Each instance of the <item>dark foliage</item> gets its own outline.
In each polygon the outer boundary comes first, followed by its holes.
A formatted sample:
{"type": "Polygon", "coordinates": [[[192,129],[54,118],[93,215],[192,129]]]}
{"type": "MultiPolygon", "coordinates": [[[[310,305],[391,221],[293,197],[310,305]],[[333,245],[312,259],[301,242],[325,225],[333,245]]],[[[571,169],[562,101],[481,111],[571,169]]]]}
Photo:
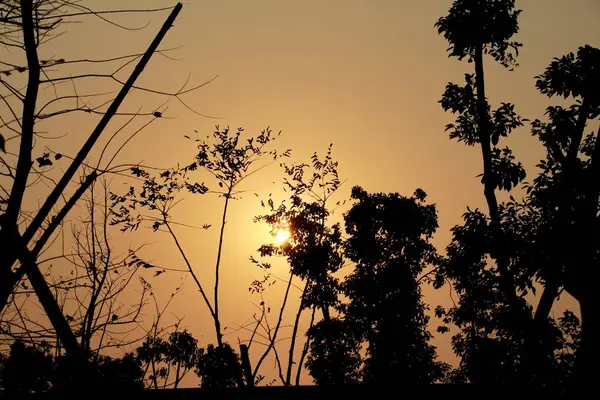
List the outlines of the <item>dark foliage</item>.
{"type": "Polygon", "coordinates": [[[211,344],[207,346],[206,350],[201,349],[199,353],[196,369],[196,373],[201,379],[201,387],[206,388],[217,388],[221,387],[226,388],[240,386],[242,379],[242,371],[240,359],[236,352],[226,342],[221,346],[215,346],[211,344]]]}
{"type": "Polygon", "coordinates": [[[431,338],[427,325],[429,318],[425,313],[427,306],[422,302],[419,276],[427,266],[436,263],[438,259],[435,249],[429,242],[437,227],[437,217],[435,206],[425,204],[426,193],[418,189],[410,199],[396,194],[370,194],[356,186],[352,191],[353,205],[345,216],[345,229],[347,236],[343,243],[344,253],[348,260],[355,264],[352,272],[341,283],[340,290],[347,301],[339,302],[336,308],[341,316],[322,320],[309,330],[310,350],[307,366],[317,384],[324,385],[363,383],[385,384],[393,381],[409,384],[426,384],[441,380],[448,367],[444,364],[436,361],[435,348],[428,343],[431,338]],[[364,347],[366,358],[360,353],[364,347]]]}
{"type": "Polygon", "coordinates": [[[122,392],[129,392],[143,389],[143,371],[141,367],[141,363],[133,354],[129,353],[120,358],[113,358],[106,356],[92,357],[84,364],[70,356],[61,356],[55,357],[50,346],[46,344],[35,346],[25,344],[16,340],[11,346],[10,355],[2,357],[0,381],[2,390],[7,394],[43,393],[48,391],[69,392],[77,390],[92,390],[101,391],[107,388],[122,392]]]}
{"type": "Polygon", "coordinates": [[[516,55],[521,44],[517,42],[508,40],[519,31],[517,20],[521,10],[514,10],[514,0],[455,0],[447,16],[440,18],[435,25],[439,33],[444,35],[450,44],[449,50],[450,56],[456,57],[460,60],[467,57],[470,63],[475,56],[476,48],[485,42],[484,51],[489,54],[502,65],[508,67],[516,64],[516,55]]]}
{"type": "Polygon", "coordinates": [[[32,346],[28,346],[20,341],[15,341],[11,346],[9,355],[2,360],[1,383],[5,392],[10,393],[27,393],[31,391],[38,392],[47,391],[50,387],[50,383],[53,373],[53,359],[49,347],[36,348],[32,346]]]}
{"type": "MultiPolygon", "coordinates": [[[[453,351],[461,358],[460,367],[447,376],[447,382],[467,382],[500,385],[508,384],[565,385],[572,382],[575,348],[587,367],[579,372],[593,370],[589,356],[597,346],[586,346],[584,302],[591,297],[583,295],[585,285],[578,283],[578,274],[583,266],[595,265],[598,252],[597,231],[598,185],[594,184],[593,157],[596,149],[594,135],[583,136],[586,122],[598,116],[598,51],[588,45],[553,61],[543,74],[537,77],[536,87],[545,95],[580,98],[572,107],[552,106],[547,111],[550,122],[532,121],[532,131],[547,149],[547,158],[539,164],[540,173],[527,188],[525,199],[498,203],[495,191],[513,189],[526,178],[522,164],[515,162],[511,149],[498,147],[499,141],[527,121],[516,114],[512,105],[504,103],[493,112],[485,93],[483,54],[489,54],[504,67],[516,66],[516,56],[520,43],[509,40],[518,30],[519,10],[515,10],[513,1],[456,0],[446,17],[440,18],[435,27],[450,43],[450,55],[474,63],[475,74],[466,74],[466,86],[449,83],[440,102],[444,110],[459,114],[456,123],[446,125],[451,137],[468,144],[481,146],[484,169],[482,180],[489,213],[467,209],[463,225],[453,228],[453,239],[438,270],[435,283],[438,288],[448,283],[458,295],[458,302],[447,311],[438,306],[436,313],[444,324],[453,324],[460,329],[452,338],[453,351]],[[584,323],[580,334],[579,321],[570,311],[557,321],[550,318],[550,309],[563,288],[580,301],[584,323]],[[539,303],[534,310],[525,298],[528,293],[537,291],[539,303]]],[[[597,280],[588,268],[586,282],[597,280]]],[[[448,326],[442,325],[437,331],[448,332],[448,326]]]]}
{"type": "Polygon", "coordinates": [[[351,197],[355,202],[345,217],[347,239],[345,245],[345,254],[356,264],[354,270],[343,283],[343,291],[350,301],[344,307],[345,318],[351,322],[358,337],[367,344],[367,356],[363,373],[365,382],[379,382],[432,383],[442,378],[445,366],[436,361],[435,348],[427,343],[432,336],[427,328],[428,318],[425,313],[427,307],[423,302],[418,277],[427,266],[437,262],[437,253],[429,241],[437,227],[436,207],[425,203],[426,193],[419,189],[412,197],[405,197],[398,194],[370,194],[358,187],[354,187],[351,197]]]}
{"type": "Polygon", "coordinates": [[[338,318],[332,318],[327,321],[323,320],[311,328],[308,335],[311,341],[309,354],[307,360],[306,365],[317,385],[343,385],[360,383],[362,378],[361,369],[363,360],[360,354],[360,340],[357,340],[357,333],[349,321],[338,318]]]}

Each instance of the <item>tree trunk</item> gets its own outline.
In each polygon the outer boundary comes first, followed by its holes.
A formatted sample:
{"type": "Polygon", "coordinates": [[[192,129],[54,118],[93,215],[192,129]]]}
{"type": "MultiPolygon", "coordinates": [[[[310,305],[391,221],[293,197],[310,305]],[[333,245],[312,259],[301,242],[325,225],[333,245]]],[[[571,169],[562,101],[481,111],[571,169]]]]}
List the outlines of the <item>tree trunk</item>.
{"type": "MultiPolygon", "coordinates": [[[[304,362],[305,358],[308,354],[310,343],[310,337],[307,337],[305,344],[302,351],[300,359],[298,364],[295,383],[296,387],[300,385],[300,380],[304,362]]],[[[313,305],[313,308],[309,325],[309,330],[313,327],[314,323],[315,315],[317,307],[313,305]]],[[[327,308],[327,321],[329,321],[329,313],[327,308]]]]}
{"type": "Polygon", "coordinates": [[[213,316],[214,324],[217,340],[218,347],[222,348],[223,347],[223,343],[221,331],[221,326],[220,321],[217,315],[215,313],[213,316]]]}
{"type": "Polygon", "coordinates": [[[82,355],[78,342],[65,317],[39,269],[33,256],[27,247],[22,245],[20,249],[19,260],[24,267],[33,288],[38,298],[55,330],[57,335],[68,354],[78,357],[82,355]]]}
{"type": "Polygon", "coordinates": [[[215,271],[214,299],[213,316],[217,338],[217,342],[220,348],[223,344],[222,340],[221,327],[219,317],[219,289],[220,267],[224,237],[224,233],[228,208],[230,197],[231,199],[232,185],[231,183],[227,193],[225,196],[225,201],[222,213],[222,218],[219,239],[215,271]]]}
{"type": "Polygon", "coordinates": [[[14,242],[16,238],[12,231],[17,230],[22,201],[27,187],[27,182],[32,165],[32,155],[34,134],[35,114],[40,81],[41,70],[37,50],[37,43],[35,35],[35,25],[32,0],[24,0],[20,2],[21,10],[23,41],[27,62],[28,76],[27,87],[24,99],[21,120],[21,129],[19,153],[15,175],[9,198],[6,206],[6,210],[0,221],[0,243],[4,249],[0,252],[0,276],[2,280],[0,286],[0,313],[3,309],[17,282],[11,268],[17,257],[18,243],[14,242]],[[12,260],[9,265],[5,260],[12,260]]]}
{"type": "Polygon", "coordinates": [[[475,68],[477,121],[479,128],[479,139],[482,153],[483,163],[483,172],[484,194],[489,209],[490,223],[494,240],[493,256],[496,260],[500,274],[500,285],[508,303],[514,306],[518,304],[515,288],[509,275],[509,260],[506,250],[504,238],[504,234],[501,227],[499,208],[495,192],[496,185],[492,163],[491,130],[488,109],[488,105],[485,93],[485,81],[483,63],[483,49],[481,45],[476,49],[475,58],[475,68]]]}
{"type": "Polygon", "coordinates": [[[321,308],[323,316],[323,320],[328,323],[331,319],[330,313],[329,306],[323,304],[321,308]]]}
{"type": "Polygon", "coordinates": [[[524,332],[525,334],[523,347],[521,351],[523,359],[523,369],[530,372],[525,374],[525,384],[529,383],[529,378],[532,376],[538,353],[537,339],[534,327],[531,320],[522,306],[523,301],[519,297],[509,269],[510,260],[501,224],[500,210],[495,192],[496,188],[496,179],[492,161],[492,150],[491,135],[492,129],[485,92],[485,81],[483,63],[483,46],[478,46],[475,52],[475,73],[477,122],[479,126],[479,139],[481,147],[483,162],[483,175],[484,193],[489,210],[490,225],[494,242],[491,255],[496,261],[498,267],[500,288],[514,321],[513,328],[517,336],[524,332]]]}
{"type": "Polygon", "coordinates": [[[246,385],[249,387],[254,387],[254,379],[250,362],[249,355],[249,351],[248,346],[244,344],[240,344],[240,355],[243,373],[246,381],[246,385]]]}
{"type": "Polygon", "coordinates": [[[304,309],[304,300],[307,289],[310,283],[310,279],[307,279],[300,301],[294,324],[293,329],[289,351],[289,355],[286,375],[285,386],[289,386],[291,383],[291,378],[293,362],[293,357],[294,353],[297,334],[301,315],[304,309]]]}

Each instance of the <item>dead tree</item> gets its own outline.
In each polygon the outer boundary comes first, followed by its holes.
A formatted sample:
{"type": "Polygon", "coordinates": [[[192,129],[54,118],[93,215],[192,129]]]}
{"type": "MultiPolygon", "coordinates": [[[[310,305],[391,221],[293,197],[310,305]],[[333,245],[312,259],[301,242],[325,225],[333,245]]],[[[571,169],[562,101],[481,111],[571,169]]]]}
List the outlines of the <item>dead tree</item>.
{"type": "MultiPolygon", "coordinates": [[[[56,256],[40,257],[37,262],[42,267],[49,264],[44,276],[57,300],[62,311],[84,350],[96,357],[100,355],[100,351],[112,347],[124,348],[141,341],[144,336],[138,326],[142,324],[143,310],[151,290],[149,283],[138,273],[140,269],[157,269],[138,257],[137,253],[143,246],[120,253],[114,248],[109,223],[108,184],[103,180],[99,190],[96,184],[92,185],[89,194],[83,200],[86,207],[85,215],[71,222],[72,236],[70,249],[69,242],[60,244],[66,251],[56,256]],[[139,295],[131,301],[123,301],[123,294],[137,291],[133,284],[139,279],[140,286],[139,295]]],[[[39,320],[36,308],[27,306],[30,299],[35,293],[24,280],[12,293],[11,300],[3,312],[0,327],[0,333],[7,337],[7,341],[17,340],[37,345],[43,342],[56,343],[56,352],[60,353],[61,342],[56,339],[56,331],[39,320]]]]}
{"type": "MultiPolygon", "coordinates": [[[[0,254],[0,310],[4,309],[17,283],[26,275],[67,353],[80,353],[77,340],[38,266],[38,256],[72,208],[100,174],[111,172],[112,159],[87,169],[86,177],[74,189],[71,182],[88,162],[88,157],[113,117],[120,115],[119,108],[132,88],[176,97],[194,88],[174,93],[163,93],[136,86],[135,83],[177,17],[182,7],[181,2],[176,5],[145,53],[118,57],[108,60],[77,60],[57,59],[43,60],[39,58],[39,48],[60,33],[56,31],[63,23],[88,16],[97,17],[107,20],[110,15],[119,12],[155,12],[167,9],[141,10],[95,11],[75,2],[60,0],[7,0],[0,4],[0,43],[17,55],[1,63],[6,69],[2,72],[0,97],[6,110],[0,114],[2,133],[0,144],[2,170],[0,201],[0,242],[3,250],[0,254]],[[43,120],[76,112],[84,112],[101,115],[100,120],[76,155],[70,157],[71,162],[61,176],[55,177],[49,175],[46,169],[62,157],[62,153],[45,151],[38,156],[40,142],[44,142],[44,135],[35,128],[43,120]],[[85,100],[98,94],[79,94],[75,88],[78,82],[92,78],[109,80],[121,86],[118,94],[97,107],[90,107],[85,100]],[[61,74],[62,67],[77,65],[103,65],[109,62],[121,62],[111,73],[97,74],[61,74]],[[30,213],[24,206],[24,200],[31,187],[41,182],[49,183],[51,190],[45,199],[38,199],[42,207],[30,213]],[[118,78],[118,71],[138,61],[130,76],[125,80],[118,78]],[[64,83],[71,83],[74,93],[61,94],[55,89],[64,83]],[[14,77],[22,74],[28,75],[22,89],[14,77]],[[61,104],[69,100],[77,103],[74,107],[60,108],[61,104]],[[46,100],[43,95],[46,89],[53,89],[54,96],[46,100]],[[11,132],[9,137],[3,132],[11,132]]],[[[160,109],[150,112],[129,114],[132,118],[145,116],[153,120],[162,116],[160,109]]]]}

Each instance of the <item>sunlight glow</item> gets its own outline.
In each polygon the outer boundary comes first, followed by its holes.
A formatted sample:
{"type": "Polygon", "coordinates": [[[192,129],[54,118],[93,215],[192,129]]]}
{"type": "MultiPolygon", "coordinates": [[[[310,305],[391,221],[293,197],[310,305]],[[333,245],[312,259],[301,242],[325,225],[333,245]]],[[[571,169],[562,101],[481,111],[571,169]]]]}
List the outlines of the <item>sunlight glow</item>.
{"type": "Polygon", "coordinates": [[[281,245],[288,241],[290,234],[288,230],[283,228],[279,228],[276,233],[275,235],[275,239],[276,243],[281,245]]]}

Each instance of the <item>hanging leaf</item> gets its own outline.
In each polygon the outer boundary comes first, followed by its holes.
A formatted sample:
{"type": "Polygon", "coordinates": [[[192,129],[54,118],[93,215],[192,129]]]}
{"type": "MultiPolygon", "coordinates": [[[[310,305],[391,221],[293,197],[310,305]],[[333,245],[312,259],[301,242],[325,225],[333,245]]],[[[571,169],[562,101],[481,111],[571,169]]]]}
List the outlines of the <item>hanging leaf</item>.
{"type": "Polygon", "coordinates": [[[53,164],[49,157],[49,155],[48,153],[44,153],[43,155],[37,158],[36,159],[37,162],[39,167],[41,167],[52,166],[53,164]]]}

